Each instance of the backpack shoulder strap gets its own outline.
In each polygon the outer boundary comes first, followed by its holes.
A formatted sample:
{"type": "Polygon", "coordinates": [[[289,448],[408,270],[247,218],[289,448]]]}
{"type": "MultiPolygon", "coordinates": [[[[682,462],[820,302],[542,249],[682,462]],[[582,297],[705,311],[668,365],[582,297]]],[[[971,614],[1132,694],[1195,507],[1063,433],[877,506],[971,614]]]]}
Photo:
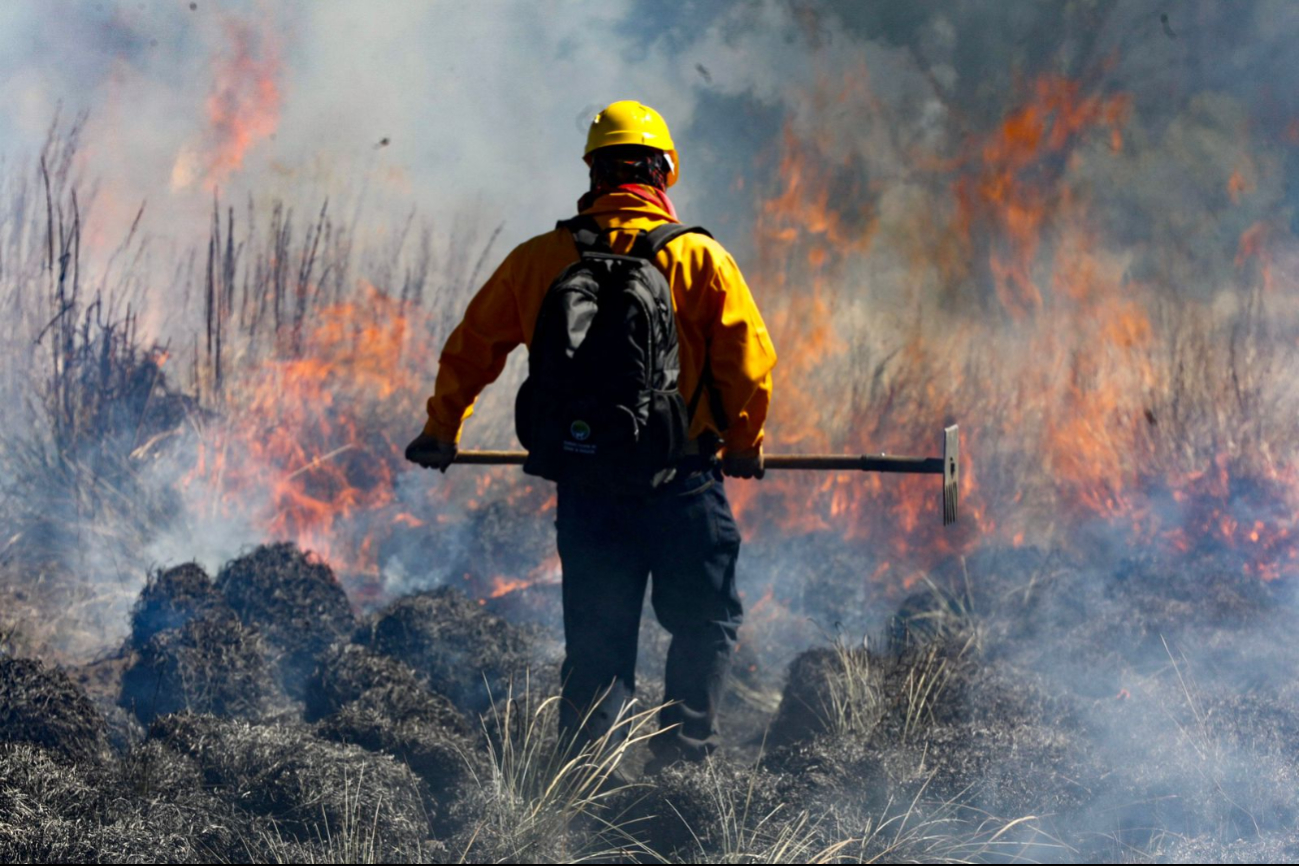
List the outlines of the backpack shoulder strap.
{"type": "Polygon", "coordinates": [[[579,215],[567,220],[561,220],[556,223],[556,229],[565,229],[571,232],[575,243],[580,253],[588,252],[602,247],[607,249],[608,245],[603,240],[603,231],[596,220],[588,215],[579,215]]]}
{"type": "Polygon", "coordinates": [[[707,230],[700,226],[687,226],[675,223],[665,223],[642,235],[637,240],[638,247],[643,243],[642,251],[648,251],[646,258],[653,258],[670,242],[680,236],[689,233],[695,233],[702,234],[711,238],[713,236],[707,230]]]}
{"type": "MultiPolygon", "coordinates": [[[[651,260],[671,241],[685,234],[696,233],[712,238],[712,234],[700,226],[688,226],[675,223],[665,223],[637,238],[636,247],[632,252],[651,260]]],[[[687,418],[692,421],[695,416],[702,397],[707,394],[713,419],[719,430],[725,431],[728,425],[717,389],[711,371],[711,367],[706,353],[700,380],[687,406],[687,418]]]]}
{"type": "MultiPolygon", "coordinates": [[[[665,223],[648,232],[644,232],[636,239],[631,253],[642,258],[652,259],[670,242],[683,234],[692,233],[702,234],[711,238],[712,234],[700,226],[686,226],[675,223],[665,223]]],[[[601,229],[597,221],[589,215],[579,215],[569,219],[558,221],[555,228],[569,230],[580,253],[598,250],[608,250],[608,243],[604,238],[605,230],[601,229]]]]}

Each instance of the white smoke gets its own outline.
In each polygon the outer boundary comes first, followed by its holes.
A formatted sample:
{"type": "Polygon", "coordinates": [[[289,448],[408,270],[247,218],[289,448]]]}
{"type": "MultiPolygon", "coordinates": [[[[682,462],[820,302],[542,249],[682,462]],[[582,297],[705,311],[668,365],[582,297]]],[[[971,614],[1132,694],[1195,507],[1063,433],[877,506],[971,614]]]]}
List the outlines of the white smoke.
{"type": "Polygon", "coordinates": [[[581,156],[585,126],[596,110],[616,98],[636,98],[658,107],[682,135],[685,158],[694,100],[689,75],[665,46],[637,47],[632,24],[639,10],[631,3],[288,3],[118,3],[7,4],[0,14],[5,49],[0,56],[0,152],[15,156],[35,152],[59,106],[66,116],[85,110],[91,116],[81,170],[102,184],[103,219],[113,225],[148,199],[145,228],[156,237],[203,231],[212,193],[194,180],[186,153],[207,130],[206,104],[239,32],[249,33],[250,53],[270,68],[279,103],[274,131],[249,143],[242,164],[220,180],[222,199],[350,195],[354,203],[364,189],[371,217],[414,208],[442,219],[480,205],[505,220],[504,242],[515,243],[570,212],[586,181],[581,156]]]}

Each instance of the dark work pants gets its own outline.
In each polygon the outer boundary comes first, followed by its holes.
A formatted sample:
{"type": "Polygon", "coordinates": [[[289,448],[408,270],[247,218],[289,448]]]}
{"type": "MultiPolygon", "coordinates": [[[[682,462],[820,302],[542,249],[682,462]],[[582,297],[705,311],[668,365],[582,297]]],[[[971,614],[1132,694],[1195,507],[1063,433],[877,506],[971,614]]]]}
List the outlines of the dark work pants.
{"type": "MultiPolygon", "coordinates": [[[[581,743],[604,734],[634,692],[638,635],[647,578],[652,574],[651,601],[658,620],[671,635],[665,675],[665,702],[676,702],[660,713],[660,727],[673,729],[650,740],[651,749],[662,759],[700,760],[717,746],[716,715],[743,611],[734,582],[740,537],[724,491],[720,470],[711,468],[676,479],[652,497],[625,497],[593,489],[560,485],[558,496],[558,544],[563,574],[562,594],[566,643],[560,731],[581,743]]],[[[613,735],[621,740],[625,728],[613,735]]]]}

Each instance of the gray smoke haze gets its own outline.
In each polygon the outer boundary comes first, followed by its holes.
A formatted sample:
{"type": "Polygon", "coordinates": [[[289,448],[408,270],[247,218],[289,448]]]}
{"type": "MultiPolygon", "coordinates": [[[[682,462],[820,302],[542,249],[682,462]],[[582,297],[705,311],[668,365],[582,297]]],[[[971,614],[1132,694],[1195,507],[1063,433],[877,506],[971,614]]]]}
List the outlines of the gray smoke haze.
{"type": "Polygon", "coordinates": [[[637,52],[623,31],[634,15],[626,4],[442,3],[300,3],[296,4],[186,3],[12,4],[6,7],[0,150],[13,155],[37,149],[58,104],[65,113],[90,112],[82,174],[100,181],[112,208],[132,209],[150,200],[149,229],[166,235],[178,216],[198,217],[198,228],[212,196],[201,180],[204,150],[214,144],[207,100],[223,89],[235,93],[235,113],[252,114],[255,103],[272,117],[252,129],[241,163],[217,174],[223,197],[325,194],[358,196],[366,188],[371,207],[390,205],[441,217],[482,203],[508,222],[505,241],[517,242],[552,215],[569,211],[585,180],[580,155],[585,123],[599,106],[627,94],[642,94],[685,128],[694,103],[687,76],[661,48],[637,52]],[[243,46],[249,67],[236,74],[227,70],[243,46]]]}
{"type": "MultiPolygon", "coordinates": [[[[1092,159],[1085,146],[1070,179],[1093,191],[1105,225],[1139,253],[1133,271],[1181,285],[1206,268],[1219,269],[1244,225],[1263,216],[1288,222],[1294,203],[1292,148],[1276,148],[1296,114],[1296,63],[1287,47],[1299,26],[1299,12],[1283,2],[1229,9],[1211,4],[988,4],[728,3],[663,6],[652,3],[195,3],[55,3],[7,4],[0,14],[0,151],[12,161],[39,148],[55,110],[90,113],[78,169],[100,187],[90,238],[110,249],[143,200],[150,235],[183,249],[202,237],[214,182],[226,201],[336,197],[361,212],[363,232],[383,233],[411,207],[439,221],[480,209],[505,225],[500,241],[505,249],[568,213],[585,180],[579,155],[585,125],[595,110],[614,99],[633,96],[658,107],[671,122],[683,156],[683,181],[674,191],[680,210],[712,226],[743,256],[751,254],[754,196],[770,191],[783,128],[816,143],[816,158],[840,168],[858,199],[831,203],[845,211],[873,205],[885,238],[936,205],[949,178],[917,162],[957,158],[967,140],[996,123],[1031,79],[1049,72],[1078,78],[1088,91],[1128,93],[1133,105],[1121,158],[1092,159]],[[209,117],[209,102],[223,98],[249,125],[239,161],[205,172],[221,133],[209,117]],[[1225,219],[1221,190],[1243,165],[1254,196],[1225,219]]],[[[890,282],[888,245],[879,244],[870,285],[890,282]]]]}

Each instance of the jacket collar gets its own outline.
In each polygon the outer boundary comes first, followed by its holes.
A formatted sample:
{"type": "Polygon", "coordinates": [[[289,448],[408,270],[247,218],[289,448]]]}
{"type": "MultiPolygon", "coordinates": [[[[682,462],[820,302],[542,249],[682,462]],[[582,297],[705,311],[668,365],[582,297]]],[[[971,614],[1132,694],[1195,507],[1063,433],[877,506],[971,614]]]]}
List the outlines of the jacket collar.
{"type": "Polygon", "coordinates": [[[635,219],[651,219],[657,221],[679,222],[675,210],[665,192],[653,188],[635,184],[627,184],[593,198],[589,192],[578,201],[579,214],[600,217],[609,217],[615,225],[635,219]]]}

